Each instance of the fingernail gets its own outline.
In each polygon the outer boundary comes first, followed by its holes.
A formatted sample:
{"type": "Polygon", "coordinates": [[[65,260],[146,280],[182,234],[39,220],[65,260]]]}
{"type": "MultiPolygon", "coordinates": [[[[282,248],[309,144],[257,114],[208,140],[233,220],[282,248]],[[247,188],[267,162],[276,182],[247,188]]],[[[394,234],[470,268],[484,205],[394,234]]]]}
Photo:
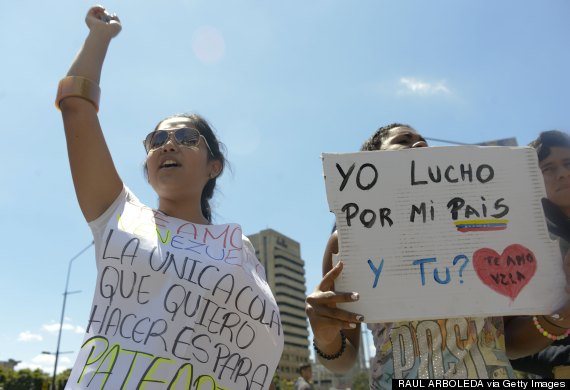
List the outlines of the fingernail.
{"type": "Polygon", "coordinates": [[[351,298],[354,302],[355,301],[359,300],[359,294],[357,293],[352,293],[351,298]]]}
{"type": "Polygon", "coordinates": [[[339,267],[343,265],[343,262],[341,261],[339,261],[336,266],[337,267],[339,267]]]}
{"type": "Polygon", "coordinates": [[[353,329],[356,328],[356,324],[354,323],[349,323],[349,327],[353,329]]]}
{"type": "Polygon", "coordinates": [[[356,318],[357,321],[362,322],[364,321],[364,316],[361,315],[357,315],[356,318]]]}

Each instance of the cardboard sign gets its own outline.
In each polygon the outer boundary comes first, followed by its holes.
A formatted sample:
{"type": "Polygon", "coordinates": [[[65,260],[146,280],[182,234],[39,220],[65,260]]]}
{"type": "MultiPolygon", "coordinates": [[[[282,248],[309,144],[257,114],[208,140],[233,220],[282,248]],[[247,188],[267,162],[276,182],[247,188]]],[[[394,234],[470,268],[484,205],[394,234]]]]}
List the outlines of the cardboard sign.
{"type": "Polygon", "coordinates": [[[526,148],[460,146],[456,147],[432,147],[397,151],[365,152],[342,154],[322,154],[327,195],[330,211],[335,213],[339,240],[339,256],[346,266],[334,285],[336,291],[360,292],[359,302],[341,305],[344,309],[364,315],[366,322],[389,322],[402,320],[551,313],[562,305],[566,297],[564,291],[565,281],[560,252],[548,233],[541,204],[545,192],[535,150],[526,148]]]}

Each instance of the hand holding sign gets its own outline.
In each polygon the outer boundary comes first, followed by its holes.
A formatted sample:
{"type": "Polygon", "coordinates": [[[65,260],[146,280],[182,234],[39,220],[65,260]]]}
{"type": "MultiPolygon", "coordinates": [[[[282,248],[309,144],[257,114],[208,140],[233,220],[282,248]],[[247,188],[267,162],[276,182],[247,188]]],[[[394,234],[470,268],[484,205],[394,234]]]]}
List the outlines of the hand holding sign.
{"type": "Polygon", "coordinates": [[[345,303],[357,301],[359,297],[358,293],[352,292],[338,292],[334,291],[334,280],[341,274],[343,267],[343,262],[338,262],[323,278],[313,293],[308,296],[306,300],[307,304],[306,311],[308,317],[315,337],[319,342],[319,346],[324,346],[333,343],[338,337],[340,331],[344,329],[355,329],[357,323],[363,322],[363,316],[353,313],[347,311],[336,307],[336,303],[345,303]]]}

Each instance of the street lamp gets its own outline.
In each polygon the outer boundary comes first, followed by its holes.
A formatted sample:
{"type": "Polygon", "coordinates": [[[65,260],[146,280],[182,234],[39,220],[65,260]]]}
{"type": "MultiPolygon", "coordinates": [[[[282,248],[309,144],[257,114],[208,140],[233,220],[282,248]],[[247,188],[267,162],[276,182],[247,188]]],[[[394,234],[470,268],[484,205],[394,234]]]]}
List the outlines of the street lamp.
{"type": "Polygon", "coordinates": [[[93,240],[89,245],[82,250],[69,260],[67,275],[66,279],[65,290],[63,294],[63,302],[60,320],[56,352],[55,353],[43,352],[41,353],[51,354],[55,355],[55,359],[53,376],[52,381],[52,390],[55,390],[57,369],[59,355],[65,353],[71,353],[69,352],[60,352],[60,345],[63,323],[66,304],[66,299],[68,295],[80,292],[79,290],[70,292],[68,290],[69,280],[71,268],[73,261],[95,244],[93,240]]]}
{"type": "MultiPolygon", "coordinates": [[[[55,353],[48,351],[41,351],[41,354],[49,355],[53,355],[56,356],[56,353],[55,353]]],[[[63,352],[59,352],[58,355],[64,354],[73,353],[73,351],[67,351],[63,352]]],[[[52,386],[56,386],[55,385],[52,381],[51,387],[50,385],[50,390],[54,390],[56,389],[52,386]]]]}

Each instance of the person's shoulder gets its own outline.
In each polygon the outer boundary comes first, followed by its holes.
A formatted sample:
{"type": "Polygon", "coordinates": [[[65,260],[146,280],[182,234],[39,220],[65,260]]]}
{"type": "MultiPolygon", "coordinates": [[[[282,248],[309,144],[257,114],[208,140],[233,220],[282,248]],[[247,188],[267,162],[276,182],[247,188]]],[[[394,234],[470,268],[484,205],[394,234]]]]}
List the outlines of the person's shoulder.
{"type": "Polygon", "coordinates": [[[331,251],[333,253],[338,253],[338,233],[336,229],[330,236],[328,241],[327,244],[327,249],[331,251]]]}
{"type": "Polygon", "coordinates": [[[338,243],[338,230],[334,230],[330,236],[329,240],[336,240],[338,243]]]}
{"type": "Polygon", "coordinates": [[[253,244],[249,238],[246,235],[242,234],[241,237],[242,243],[242,247],[245,248],[246,251],[251,252],[255,257],[256,250],[253,244]]]}
{"type": "Polygon", "coordinates": [[[252,244],[250,239],[246,235],[242,233],[241,238],[242,236],[242,241],[247,244],[253,246],[253,244],[252,244]]]}

